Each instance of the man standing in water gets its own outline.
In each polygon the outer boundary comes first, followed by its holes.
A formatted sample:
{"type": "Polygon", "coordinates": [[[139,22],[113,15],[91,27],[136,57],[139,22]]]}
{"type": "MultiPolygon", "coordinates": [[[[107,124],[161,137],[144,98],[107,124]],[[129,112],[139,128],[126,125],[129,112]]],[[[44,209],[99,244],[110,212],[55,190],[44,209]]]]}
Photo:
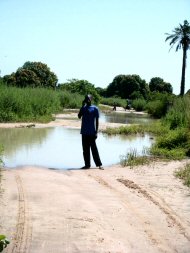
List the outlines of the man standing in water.
{"type": "Polygon", "coordinates": [[[99,169],[103,169],[96,144],[96,140],[98,132],[99,122],[99,111],[97,107],[93,105],[91,105],[92,97],[91,95],[86,95],[81,108],[78,115],[79,120],[82,117],[81,131],[82,139],[83,154],[85,165],[82,169],[88,169],[91,167],[90,156],[90,148],[91,150],[94,161],[96,165],[99,169]]]}

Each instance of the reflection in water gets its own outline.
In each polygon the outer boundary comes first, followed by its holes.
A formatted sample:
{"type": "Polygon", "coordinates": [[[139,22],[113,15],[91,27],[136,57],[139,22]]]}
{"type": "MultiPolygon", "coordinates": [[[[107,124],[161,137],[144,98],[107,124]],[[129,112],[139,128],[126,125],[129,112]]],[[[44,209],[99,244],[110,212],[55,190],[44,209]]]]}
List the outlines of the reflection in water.
{"type": "MultiPolygon", "coordinates": [[[[28,165],[33,165],[42,166],[50,168],[66,169],[73,168],[79,168],[84,165],[83,158],[80,133],[78,129],[69,129],[62,127],[57,127],[53,128],[26,128],[0,129],[0,141],[4,146],[4,153],[3,160],[6,167],[12,167],[28,165]]],[[[100,155],[104,166],[115,164],[120,161],[120,156],[125,154],[135,148],[140,155],[144,147],[150,147],[151,143],[149,136],[137,137],[108,136],[100,133],[97,142],[100,155]]],[[[93,162],[91,166],[95,166],[93,162]]]]}
{"type": "MultiPolygon", "coordinates": [[[[110,112],[104,113],[105,112],[100,112],[100,122],[106,123],[104,122],[113,123],[131,124],[144,124],[149,123],[153,121],[155,121],[155,119],[153,119],[147,114],[140,114],[121,112],[119,113],[111,111],[110,112]]],[[[77,116],[69,117],[70,120],[76,120],[78,119],[77,116]]],[[[68,117],[63,116],[59,116],[59,119],[68,119],[68,117]]]]}
{"type": "Polygon", "coordinates": [[[43,128],[45,129],[39,128],[40,129],[32,128],[20,128],[6,129],[1,128],[0,131],[0,142],[3,146],[6,151],[7,156],[8,155],[14,154],[18,151],[16,150],[19,149],[23,147],[28,148],[33,144],[35,144],[39,146],[43,143],[43,140],[47,138],[47,136],[54,130],[51,128],[43,128]]]}
{"type": "Polygon", "coordinates": [[[101,114],[100,121],[105,122],[115,123],[130,124],[144,124],[152,122],[150,121],[154,121],[156,120],[151,118],[147,115],[140,114],[126,113],[120,113],[113,112],[109,113],[106,114],[102,113],[101,114]]]}

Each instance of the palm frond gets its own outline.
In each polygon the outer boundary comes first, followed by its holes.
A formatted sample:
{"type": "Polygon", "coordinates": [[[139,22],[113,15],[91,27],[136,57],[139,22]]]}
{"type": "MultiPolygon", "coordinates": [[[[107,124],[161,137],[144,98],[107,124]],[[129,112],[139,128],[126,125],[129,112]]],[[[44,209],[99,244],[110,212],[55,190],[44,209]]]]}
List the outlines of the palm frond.
{"type": "Polygon", "coordinates": [[[183,25],[181,24],[180,23],[178,28],[177,26],[172,32],[173,32],[172,34],[166,33],[167,36],[165,40],[166,41],[170,40],[170,41],[169,45],[171,46],[170,49],[170,51],[172,47],[173,49],[174,44],[176,44],[177,42],[176,51],[177,51],[183,47],[185,46],[185,48],[189,49],[190,47],[190,28],[189,24],[187,20],[185,20],[183,25]]]}

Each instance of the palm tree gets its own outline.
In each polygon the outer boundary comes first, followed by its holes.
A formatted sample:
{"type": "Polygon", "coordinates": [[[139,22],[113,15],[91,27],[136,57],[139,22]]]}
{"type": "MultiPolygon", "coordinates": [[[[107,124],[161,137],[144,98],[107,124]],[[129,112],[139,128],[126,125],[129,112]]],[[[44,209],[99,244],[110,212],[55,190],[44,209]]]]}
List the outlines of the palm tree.
{"type": "Polygon", "coordinates": [[[178,27],[173,30],[173,34],[170,34],[166,33],[166,35],[168,35],[165,41],[170,40],[171,40],[169,44],[170,44],[171,48],[173,47],[175,43],[177,43],[176,50],[177,51],[182,48],[183,50],[183,54],[182,69],[181,82],[180,95],[183,96],[185,91],[185,73],[186,67],[187,51],[190,47],[190,26],[187,20],[185,20],[183,25],[179,24],[179,27],[178,27]]]}

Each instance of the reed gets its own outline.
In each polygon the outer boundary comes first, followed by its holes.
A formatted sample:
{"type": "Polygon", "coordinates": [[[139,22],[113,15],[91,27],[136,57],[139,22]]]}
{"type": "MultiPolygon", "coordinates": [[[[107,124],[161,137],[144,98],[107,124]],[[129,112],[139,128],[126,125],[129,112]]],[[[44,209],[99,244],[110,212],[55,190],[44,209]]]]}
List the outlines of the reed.
{"type": "Polygon", "coordinates": [[[175,173],[176,177],[177,177],[183,180],[184,185],[188,186],[189,188],[190,186],[190,164],[186,164],[186,165],[175,173]]]}
{"type": "Polygon", "coordinates": [[[147,101],[144,99],[136,99],[132,101],[132,108],[136,110],[137,111],[145,111],[146,109],[147,101]]]}
{"type": "Polygon", "coordinates": [[[175,129],[181,127],[185,127],[190,128],[190,97],[189,95],[185,95],[187,96],[176,98],[173,103],[173,104],[170,108],[164,119],[163,118],[164,123],[169,125],[170,129],[175,129]]]}
{"type": "Polygon", "coordinates": [[[123,134],[124,135],[141,134],[150,133],[156,135],[158,135],[166,133],[169,131],[169,128],[161,123],[161,121],[157,121],[153,123],[140,125],[129,125],[123,126],[116,128],[106,128],[103,132],[109,135],[123,134]]]}
{"type": "Polygon", "coordinates": [[[112,106],[116,105],[117,106],[121,107],[126,108],[127,103],[126,99],[117,98],[117,97],[104,98],[102,97],[100,101],[101,104],[112,106]]]}
{"type": "Polygon", "coordinates": [[[122,155],[120,158],[120,162],[121,166],[126,167],[124,166],[129,166],[131,170],[134,166],[149,164],[151,160],[150,159],[149,154],[149,150],[144,148],[143,151],[143,153],[140,157],[138,154],[136,149],[131,149],[126,155],[122,155]]]}
{"type": "Polygon", "coordinates": [[[1,98],[0,101],[0,122],[5,122],[24,121],[28,122],[33,120],[44,121],[48,121],[52,119],[52,114],[61,109],[60,102],[56,92],[55,91],[41,88],[34,88],[36,89],[28,88],[24,88],[24,89],[12,87],[0,87],[1,98]]]}

